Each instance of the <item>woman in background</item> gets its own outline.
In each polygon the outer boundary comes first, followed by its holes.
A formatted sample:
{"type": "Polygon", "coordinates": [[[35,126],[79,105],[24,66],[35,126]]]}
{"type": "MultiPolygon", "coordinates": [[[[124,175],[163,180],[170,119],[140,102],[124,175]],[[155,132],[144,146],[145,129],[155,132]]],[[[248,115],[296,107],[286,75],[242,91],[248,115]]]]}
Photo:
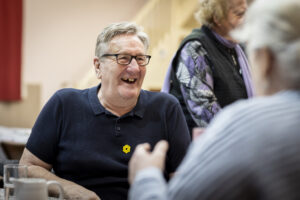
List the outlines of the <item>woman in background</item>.
{"type": "Polygon", "coordinates": [[[181,104],[191,133],[193,127],[206,127],[219,110],[237,100],[252,97],[253,93],[252,84],[249,69],[248,61],[242,49],[228,33],[242,22],[247,8],[247,0],[200,0],[200,7],[196,17],[202,26],[200,29],[194,29],[191,34],[183,40],[169,67],[162,91],[170,93],[177,97],[181,104]]]}

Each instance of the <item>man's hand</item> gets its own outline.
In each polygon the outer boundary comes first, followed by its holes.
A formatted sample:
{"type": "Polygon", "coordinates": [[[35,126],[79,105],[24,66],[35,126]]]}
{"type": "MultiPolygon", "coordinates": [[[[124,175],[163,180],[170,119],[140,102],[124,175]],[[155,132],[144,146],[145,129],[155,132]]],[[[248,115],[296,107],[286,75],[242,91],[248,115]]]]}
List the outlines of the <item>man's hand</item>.
{"type": "Polygon", "coordinates": [[[76,184],[72,184],[74,185],[69,185],[64,187],[64,191],[65,195],[64,197],[65,199],[76,200],[100,200],[100,198],[94,192],[87,189],[76,184]]]}
{"type": "Polygon", "coordinates": [[[156,144],[152,153],[150,151],[150,145],[147,143],[141,144],[137,146],[129,163],[129,181],[131,185],[138,171],[139,171],[148,167],[156,167],[162,170],[164,169],[166,153],[168,149],[168,143],[165,141],[161,141],[156,144]]]}

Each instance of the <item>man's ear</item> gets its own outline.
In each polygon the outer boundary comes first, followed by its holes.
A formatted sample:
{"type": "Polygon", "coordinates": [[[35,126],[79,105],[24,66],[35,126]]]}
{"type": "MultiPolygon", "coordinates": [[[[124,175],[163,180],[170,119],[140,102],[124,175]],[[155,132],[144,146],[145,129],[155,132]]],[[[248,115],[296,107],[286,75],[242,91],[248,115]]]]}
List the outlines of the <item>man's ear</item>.
{"type": "Polygon", "coordinates": [[[96,75],[98,79],[101,79],[101,69],[100,62],[98,57],[95,57],[93,61],[94,63],[94,67],[96,75]]]}

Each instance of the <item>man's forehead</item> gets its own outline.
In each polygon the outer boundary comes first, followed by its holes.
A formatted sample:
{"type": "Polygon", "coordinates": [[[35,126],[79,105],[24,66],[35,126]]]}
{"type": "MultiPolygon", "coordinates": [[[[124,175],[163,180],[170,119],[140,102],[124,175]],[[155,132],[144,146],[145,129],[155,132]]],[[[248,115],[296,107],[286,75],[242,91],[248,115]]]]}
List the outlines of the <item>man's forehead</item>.
{"type": "Polygon", "coordinates": [[[117,41],[111,41],[108,46],[108,49],[114,52],[120,52],[118,51],[122,50],[122,46],[121,45],[117,45],[119,44],[115,42],[117,41]]]}
{"type": "Polygon", "coordinates": [[[129,35],[119,35],[114,37],[108,44],[108,49],[109,49],[115,52],[126,51],[126,49],[137,48],[142,47],[140,48],[144,49],[144,45],[140,39],[139,39],[137,35],[132,35],[133,34],[129,35]]]}

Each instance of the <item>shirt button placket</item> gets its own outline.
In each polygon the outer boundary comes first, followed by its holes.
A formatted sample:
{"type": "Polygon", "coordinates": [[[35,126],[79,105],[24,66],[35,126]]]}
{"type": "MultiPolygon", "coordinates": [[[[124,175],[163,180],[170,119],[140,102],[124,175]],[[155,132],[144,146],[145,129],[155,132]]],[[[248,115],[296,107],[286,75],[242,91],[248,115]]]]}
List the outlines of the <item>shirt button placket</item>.
{"type": "Polygon", "coordinates": [[[115,136],[120,136],[120,133],[121,129],[119,120],[116,120],[115,129],[115,136]]]}

